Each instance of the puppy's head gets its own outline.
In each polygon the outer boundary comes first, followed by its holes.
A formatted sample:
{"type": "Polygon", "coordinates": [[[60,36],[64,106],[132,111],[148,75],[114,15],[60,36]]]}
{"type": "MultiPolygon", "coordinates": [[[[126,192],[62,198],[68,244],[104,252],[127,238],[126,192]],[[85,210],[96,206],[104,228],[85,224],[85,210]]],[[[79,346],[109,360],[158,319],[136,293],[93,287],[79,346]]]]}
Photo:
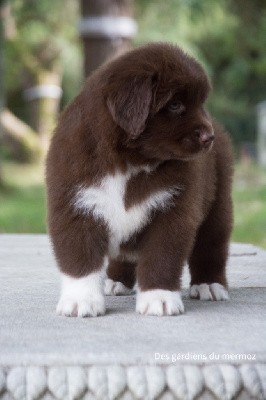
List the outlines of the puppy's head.
{"type": "Polygon", "coordinates": [[[204,109],[204,105],[210,89],[210,84],[202,67],[191,57],[185,54],[180,48],[167,44],[151,44],[130,52],[109,64],[108,82],[105,95],[108,108],[114,121],[118,126],[120,141],[122,145],[135,151],[149,159],[165,160],[174,159],[187,160],[210,148],[214,139],[214,134],[210,118],[204,109]]]}

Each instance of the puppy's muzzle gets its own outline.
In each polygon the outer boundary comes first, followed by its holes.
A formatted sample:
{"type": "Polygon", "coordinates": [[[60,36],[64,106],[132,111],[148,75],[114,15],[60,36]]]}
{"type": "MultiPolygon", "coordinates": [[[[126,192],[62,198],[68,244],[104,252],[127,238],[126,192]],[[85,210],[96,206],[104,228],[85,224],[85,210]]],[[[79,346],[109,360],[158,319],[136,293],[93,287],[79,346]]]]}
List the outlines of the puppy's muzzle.
{"type": "Polygon", "coordinates": [[[211,126],[209,127],[204,127],[198,128],[194,130],[194,135],[196,139],[199,143],[202,148],[209,148],[213,142],[215,137],[213,131],[213,130],[211,126]]]}

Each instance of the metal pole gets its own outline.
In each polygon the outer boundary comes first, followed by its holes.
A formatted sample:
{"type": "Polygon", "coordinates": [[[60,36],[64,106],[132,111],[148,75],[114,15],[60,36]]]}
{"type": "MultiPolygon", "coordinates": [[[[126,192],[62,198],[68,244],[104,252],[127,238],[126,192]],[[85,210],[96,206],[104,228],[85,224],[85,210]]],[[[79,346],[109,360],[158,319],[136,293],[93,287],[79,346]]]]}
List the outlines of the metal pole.
{"type": "Polygon", "coordinates": [[[258,161],[261,166],[266,167],[266,101],[263,101],[257,105],[257,122],[258,128],[257,143],[258,161]]]}

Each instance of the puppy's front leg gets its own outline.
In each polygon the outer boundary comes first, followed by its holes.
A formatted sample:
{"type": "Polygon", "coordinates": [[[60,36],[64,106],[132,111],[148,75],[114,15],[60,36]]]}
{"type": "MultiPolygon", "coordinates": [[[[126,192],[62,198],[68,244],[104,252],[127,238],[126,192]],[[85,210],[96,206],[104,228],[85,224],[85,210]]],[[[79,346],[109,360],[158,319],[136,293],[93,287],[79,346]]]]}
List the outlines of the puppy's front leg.
{"type": "Polygon", "coordinates": [[[180,280],[183,266],[191,250],[195,234],[195,225],[193,222],[193,218],[186,213],[182,214],[177,208],[166,213],[159,214],[152,223],[143,240],[141,252],[141,258],[137,268],[137,279],[138,289],[137,296],[136,311],[142,314],[151,315],[176,315],[183,312],[184,308],[180,292],[180,280]]]}
{"type": "Polygon", "coordinates": [[[84,317],[101,315],[105,313],[104,286],[104,278],[107,265],[107,259],[106,255],[107,249],[107,237],[100,223],[97,224],[87,217],[79,216],[71,221],[66,219],[51,229],[51,235],[57,260],[60,268],[62,281],[61,294],[56,310],[58,315],[84,317]]]}
{"type": "Polygon", "coordinates": [[[56,310],[58,315],[84,317],[101,315],[105,313],[105,305],[102,288],[103,286],[103,275],[101,270],[97,272],[91,273],[83,277],[77,278],[62,274],[62,282],[61,295],[56,310]]]}

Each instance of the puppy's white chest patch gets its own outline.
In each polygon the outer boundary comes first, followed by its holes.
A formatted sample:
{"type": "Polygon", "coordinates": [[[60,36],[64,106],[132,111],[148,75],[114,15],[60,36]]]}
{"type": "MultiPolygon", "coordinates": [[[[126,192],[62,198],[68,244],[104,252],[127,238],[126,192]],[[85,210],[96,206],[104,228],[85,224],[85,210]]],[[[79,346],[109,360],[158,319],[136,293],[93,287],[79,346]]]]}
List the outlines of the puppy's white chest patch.
{"type": "Polygon", "coordinates": [[[165,191],[159,191],[150,196],[144,201],[125,210],[125,204],[124,199],[128,180],[134,175],[138,174],[142,169],[133,168],[124,174],[120,173],[113,175],[108,175],[102,179],[99,185],[92,186],[85,188],[79,188],[75,197],[74,206],[77,210],[93,215],[95,219],[99,219],[104,220],[108,227],[110,232],[109,245],[109,256],[116,257],[119,253],[119,247],[121,243],[126,241],[135,233],[139,232],[147,223],[151,215],[151,211],[157,209],[163,209],[167,207],[173,196],[173,190],[165,191]]]}

